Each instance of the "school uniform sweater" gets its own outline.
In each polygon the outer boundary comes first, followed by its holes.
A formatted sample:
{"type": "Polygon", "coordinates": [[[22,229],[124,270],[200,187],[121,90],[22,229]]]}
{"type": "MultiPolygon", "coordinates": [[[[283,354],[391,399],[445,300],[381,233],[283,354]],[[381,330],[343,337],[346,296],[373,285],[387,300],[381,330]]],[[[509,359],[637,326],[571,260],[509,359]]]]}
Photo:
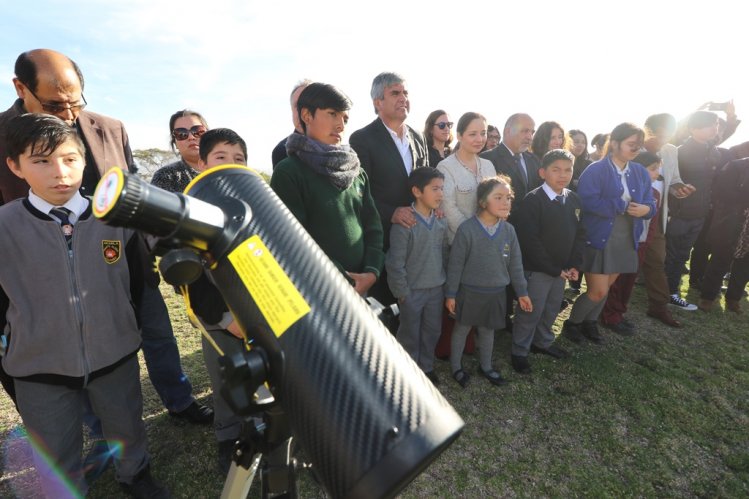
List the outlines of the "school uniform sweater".
{"type": "Polygon", "coordinates": [[[527,296],[527,283],[523,273],[522,258],[515,230],[509,222],[502,221],[493,236],[489,234],[475,215],[460,225],[451,246],[448,267],[446,297],[455,298],[460,286],[466,286],[473,290],[486,291],[500,291],[511,282],[517,296],[527,296]]]}
{"type": "Polygon", "coordinates": [[[447,224],[445,220],[432,216],[430,220],[425,220],[421,215],[414,213],[417,223],[412,227],[408,229],[398,224],[392,225],[390,236],[390,245],[385,262],[388,284],[394,296],[400,298],[407,296],[412,289],[429,289],[443,285],[446,279],[446,268],[448,253],[448,247],[447,224]]]}
{"type": "Polygon", "coordinates": [[[528,193],[524,199],[522,212],[518,214],[515,226],[522,254],[523,266],[526,271],[542,272],[553,277],[559,276],[563,270],[574,268],[579,269],[582,263],[582,257],[586,239],[585,230],[581,220],[582,204],[578,196],[573,191],[567,191],[564,204],[550,198],[541,186],[528,193]]]}
{"type": "Polygon", "coordinates": [[[383,231],[378,212],[371,194],[369,180],[365,171],[361,169],[359,175],[347,189],[341,190],[334,186],[327,177],[314,171],[295,155],[291,155],[279,163],[274,169],[270,184],[277,195],[325,253],[342,272],[366,273],[370,272],[379,277],[384,264],[383,231]]]}
{"type": "Polygon", "coordinates": [[[109,372],[137,353],[141,340],[134,308],[143,289],[145,272],[142,240],[132,230],[109,226],[93,218],[89,206],[74,226],[71,254],[59,223],[32,206],[27,199],[19,199],[0,208],[0,270],[0,325],[10,338],[7,351],[2,360],[5,371],[13,377],[79,388],[95,377],[109,372]]]}

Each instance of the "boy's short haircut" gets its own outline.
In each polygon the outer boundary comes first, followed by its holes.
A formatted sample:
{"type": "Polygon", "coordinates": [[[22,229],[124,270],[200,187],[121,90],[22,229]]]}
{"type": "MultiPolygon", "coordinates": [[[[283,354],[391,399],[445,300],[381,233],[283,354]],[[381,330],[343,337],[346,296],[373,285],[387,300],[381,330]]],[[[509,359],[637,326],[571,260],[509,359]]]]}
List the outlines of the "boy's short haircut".
{"type": "Polygon", "coordinates": [[[672,136],[677,127],[676,119],[673,115],[666,113],[660,113],[649,116],[646,120],[644,126],[645,129],[648,134],[652,135],[656,133],[660,130],[667,130],[672,136]]]}
{"type": "Polygon", "coordinates": [[[51,154],[64,143],[70,140],[74,141],[82,157],[85,157],[85,148],[81,139],[76,130],[58,117],[51,115],[39,113],[28,113],[15,117],[8,122],[6,140],[6,155],[17,164],[21,155],[29,148],[32,155],[47,156],[51,154]]]}
{"type": "Polygon", "coordinates": [[[226,128],[215,128],[207,131],[201,136],[199,144],[199,157],[203,162],[207,162],[208,154],[219,144],[227,143],[231,145],[239,144],[246,159],[247,157],[247,149],[245,141],[235,132],[233,130],[226,128]]]}
{"type": "Polygon", "coordinates": [[[339,112],[348,111],[353,106],[352,102],[341,90],[334,86],[329,84],[315,82],[308,85],[299,96],[297,103],[297,111],[299,120],[306,134],[306,126],[301,116],[302,109],[306,107],[313,117],[317,109],[333,109],[339,112]]]}
{"type": "Polygon", "coordinates": [[[561,149],[552,149],[543,156],[541,166],[543,169],[547,169],[550,165],[556,161],[560,160],[564,160],[569,161],[574,164],[575,159],[573,154],[571,152],[561,149]]]}
{"type": "Polygon", "coordinates": [[[700,110],[694,112],[689,116],[687,124],[687,129],[699,129],[713,126],[717,123],[719,118],[717,114],[713,112],[700,110]]]}
{"type": "Polygon", "coordinates": [[[660,164],[661,160],[660,156],[654,153],[646,151],[641,151],[633,161],[642,165],[647,168],[655,163],[660,164]]]}
{"type": "Polygon", "coordinates": [[[416,187],[419,191],[423,191],[426,186],[434,179],[444,179],[445,178],[443,173],[435,168],[429,167],[419,168],[414,169],[409,176],[408,182],[409,188],[416,187]]]}

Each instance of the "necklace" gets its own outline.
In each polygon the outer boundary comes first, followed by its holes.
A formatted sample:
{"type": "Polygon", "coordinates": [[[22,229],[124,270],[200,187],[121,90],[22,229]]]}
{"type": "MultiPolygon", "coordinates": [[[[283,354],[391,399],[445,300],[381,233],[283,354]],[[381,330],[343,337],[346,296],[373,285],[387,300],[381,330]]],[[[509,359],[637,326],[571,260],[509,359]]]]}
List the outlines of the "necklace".
{"type": "Polygon", "coordinates": [[[462,162],[460,158],[458,153],[456,151],[455,156],[455,157],[461,166],[462,166],[472,174],[477,181],[478,184],[479,176],[479,166],[478,159],[474,157],[475,163],[475,171],[462,162]]]}

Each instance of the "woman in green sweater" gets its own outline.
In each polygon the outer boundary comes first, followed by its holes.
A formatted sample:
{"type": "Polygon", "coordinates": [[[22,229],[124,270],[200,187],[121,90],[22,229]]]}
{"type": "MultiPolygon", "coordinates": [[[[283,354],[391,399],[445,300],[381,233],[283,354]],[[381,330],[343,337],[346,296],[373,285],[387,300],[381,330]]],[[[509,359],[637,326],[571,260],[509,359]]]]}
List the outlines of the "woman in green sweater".
{"type": "Polygon", "coordinates": [[[361,295],[365,295],[378,278],[384,262],[382,226],[370,190],[368,178],[352,148],[341,143],[352,102],[344,93],[330,84],[312,83],[300,94],[297,109],[304,134],[291,134],[286,143],[288,157],[275,167],[271,180],[271,187],[309,234],[361,295]]]}

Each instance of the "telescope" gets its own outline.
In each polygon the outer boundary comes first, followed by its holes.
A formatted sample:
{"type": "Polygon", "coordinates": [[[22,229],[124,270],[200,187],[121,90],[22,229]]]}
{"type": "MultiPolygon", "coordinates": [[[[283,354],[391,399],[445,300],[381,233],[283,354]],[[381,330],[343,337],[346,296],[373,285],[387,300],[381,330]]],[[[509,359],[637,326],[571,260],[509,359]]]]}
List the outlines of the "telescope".
{"type": "Polygon", "coordinates": [[[160,266],[167,282],[193,280],[206,271],[252,346],[244,362],[225,360],[222,370],[232,385],[221,393],[231,397],[238,413],[248,414],[253,403],[258,407],[256,389],[269,390],[277,410],[282,410],[291,433],[309,461],[316,477],[331,496],[363,498],[392,497],[405,487],[460,435],[464,422],[338,270],[259,175],[243,165],[225,165],[202,172],[182,193],[171,193],[148,184],[140,178],[114,167],[101,178],[93,199],[93,214],[107,224],[133,228],[157,237],[174,249],[163,256],[160,266]]]}

